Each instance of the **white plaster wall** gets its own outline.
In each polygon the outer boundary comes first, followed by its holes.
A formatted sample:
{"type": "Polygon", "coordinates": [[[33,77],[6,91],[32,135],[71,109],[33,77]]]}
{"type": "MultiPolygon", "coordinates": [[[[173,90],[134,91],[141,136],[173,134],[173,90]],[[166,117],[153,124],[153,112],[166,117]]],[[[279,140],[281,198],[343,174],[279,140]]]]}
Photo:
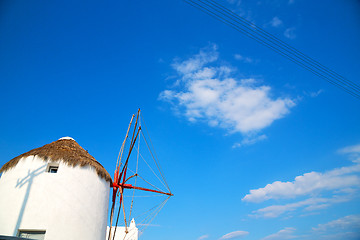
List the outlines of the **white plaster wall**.
{"type": "Polygon", "coordinates": [[[45,240],[77,240],[81,239],[94,240],[104,240],[106,235],[109,195],[109,183],[99,177],[94,169],[88,166],[84,167],[70,167],[60,161],[57,173],[48,173],[46,170],[48,163],[37,157],[31,156],[20,160],[17,166],[3,173],[0,179],[0,235],[16,236],[19,229],[26,230],[46,230],[45,240]]]}
{"type": "MultiPolygon", "coordinates": [[[[127,228],[128,232],[125,237],[125,227],[116,227],[116,229],[115,240],[138,240],[138,228],[129,226],[128,230],[127,228]]],[[[109,231],[109,227],[107,227],[106,240],[108,240],[109,231]]],[[[111,240],[113,239],[113,238],[115,227],[112,227],[112,235],[111,240]]]]}

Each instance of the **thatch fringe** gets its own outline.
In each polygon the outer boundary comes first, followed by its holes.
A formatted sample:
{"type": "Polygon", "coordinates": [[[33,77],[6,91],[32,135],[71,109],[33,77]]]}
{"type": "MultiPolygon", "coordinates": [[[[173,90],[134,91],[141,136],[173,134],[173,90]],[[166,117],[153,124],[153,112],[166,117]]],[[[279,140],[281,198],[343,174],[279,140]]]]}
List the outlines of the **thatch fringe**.
{"type": "Polygon", "coordinates": [[[45,161],[49,160],[57,162],[61,161],[65,163],[70,166],[90,166],[94,167],[98,175],[111,183],[112,181],[110,174],[106,170],[99,162],[78,144],[75,140],[69,139],[60,139],[42,147],[31,150],[14,158],[5,164],[1,167],[0,172],[4,172],[14,167],[18,164],[19,160],[25,157],[32,156],[37,156],[41,158],[45,161]]]}

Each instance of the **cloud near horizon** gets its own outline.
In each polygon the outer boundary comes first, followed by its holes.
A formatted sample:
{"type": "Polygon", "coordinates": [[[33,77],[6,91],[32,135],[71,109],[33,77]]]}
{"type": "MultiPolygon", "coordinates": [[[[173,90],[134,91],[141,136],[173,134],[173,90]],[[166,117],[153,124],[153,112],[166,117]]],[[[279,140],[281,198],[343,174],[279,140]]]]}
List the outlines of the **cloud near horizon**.
{"type": "MultiPolygon", "coordinates": [[[[302,198],[304,200],[298,200],[294,202],[281,205],[271,205],[267,207],[256,210],[250,216],[269,218],[278,217],[286,213],[294,212],[299,209],[302,209],[309,212],[326,208],[334,204],[345,202],[352,200],[354,193],[358,192],[360,188],[360,163],[353,161],[355,164],[348,166],[330,170],[323,173],[319,172],[314,172],[306,173],[300,176],[295,177],[294,181],[288,182],[276,181],[261,188],[250,190],[250,193],[245,196],[242,201],[258,203],[272,199],[279,200],[302,198]]],[[[340,150],[339,152],[351,154],[356,154],[360,153],[359,145],[354,145],[340,150]]]]}
{"type": "Polygon", "coordinates": [[[293,231],[294,233],[296,229],[291,227],[288,227],[281,230],[276,233],[269,235],[261,239],[262,240],[278,240],[293,239],[297,237],[293,235],[293,231]]]}
{"type": "Polygon", "coordinates": [[[300,209],[309,212],[317,210],[324,209],[334,204],[348,201],[352,199],[347,196],[336,196],[331,198],[315,198],[315,197],[300,201],[292,203],[281,205],[273,205],[253,211],[253,215],[249,215],[254,217],[271,218],[275,218],[285,214],[294,212],[300,209]]]}
{"type": "Polygon", "coordinates": [[[238,239],[242,238],[248,235],[250,233],[246,231],[235,231],[224,235],[220,238],[218,239],[221,240],[238,239]]]}
{"type": "Polygon", "coordinates": [[[174,87],[163,91],[159,94],[159,99],[171,103],[175,111],[186,117],[189,122],[206,122],[209,126],[226,129],[228,133],[233,133],[237,132],[246,135],[253,135],[259,131],[269,126],[275,121],[287,115],[295,104],[293,100],[289,98],[283,97],[273,98],[270,86],[258,84],[256,79],[251,78],[247,79],[238,79],[233,77],[235,69],[225,64],[218,64],[219,56],[216,45],[211,45],[210,47],[201,49],[199,53],[183,61],[175,61],[172,67],[178,72],[178,78],[174,87]]]}
{"type": "Polygon", "coordinates": [[[291,182],[286,182],[276,181],[270,184],[268,184],[263,188],[252,190],[241,200],[251,202],[262,202],[271,199],[285,199],[294,198],[299,196],[303,196],[318,192],[329,190],[341,190],[347,188],[360,186],[360,177],[354,174],[360,172],[360,164],[344,167],[331,170],[324,173],[314,172],[306,173],[300,176],[295,177],[295,180],[291,182]]]}
{"type": "Polygon", "coordinates": [[[318,224],[318,226],[314,228],[313,227],[313,231],[325,232],[330,230],[333,231],[341,230],[345,229],[358,232],[360,235],[360,215],[349,215],[344,217],[343,217],[329,222],[324,224],[318,224]]]}
{"type": "Polygon", "coordinates": [[[209,238],[209,235],[207,234],[205,235],[203,235],[198,238],[198,240],[203,240],[209,238]]]}

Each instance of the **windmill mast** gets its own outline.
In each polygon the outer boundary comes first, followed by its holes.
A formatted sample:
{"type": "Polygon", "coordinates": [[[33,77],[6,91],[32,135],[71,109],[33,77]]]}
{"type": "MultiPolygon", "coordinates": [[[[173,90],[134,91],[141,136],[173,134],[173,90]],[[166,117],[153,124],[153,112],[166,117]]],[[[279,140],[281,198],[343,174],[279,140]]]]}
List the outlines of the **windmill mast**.
{"type": "Polygon", "coordinates": [[[108,240],[115,240],[116,229],[121,209],[122,208],[123,210],[125,226],[125,233],[127,233],[127,223],[124,204],[123,202],[124,194],[125,189],[130,189],[143,191],[161,194],[169,196],[173,196],[170,190],[166,192],[154,189],[146,188],[137,186],[127,183],[127,181],[134,177],[138,176],[137,172],[127,178],[129,160],[133,149],[141,131],[142,131],[141,125],[139,122],[140,113],[140,109],[138,109],[135,122],[133,131],[127,156],[123,165],[122,162],[122,157],[126,142],[129,136],[129,132],[131,128],[133,120],[135,116],[133,115],[130,121],[125,138],[119,153],[116,169],[114,175],[114,180],[111,185],[113,191],[112,200],[112,204],[110,216],[110,227],[109,231],[108,240]],[[116,221],[115,226],[114,234],[112,234],[112,228],[113,218],[114,214],[117,195],[119,195],[119,205],[117,217],[116,221]]]}

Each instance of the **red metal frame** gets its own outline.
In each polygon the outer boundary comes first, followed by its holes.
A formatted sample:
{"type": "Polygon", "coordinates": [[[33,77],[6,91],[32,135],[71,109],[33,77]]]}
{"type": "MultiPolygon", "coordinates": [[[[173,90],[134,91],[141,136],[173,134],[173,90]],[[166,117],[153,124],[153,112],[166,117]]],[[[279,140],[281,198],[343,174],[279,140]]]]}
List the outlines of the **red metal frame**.
{"type": "MultiPolygon", "coordinates": [[[[133,175],[128,178],[126,178],[127,170],[128,166],[128,162],[133,148],[140,131],[141,131],[141,125],[136,131],[140,110],[139,108],[138,112],[131,141],[130,144],[129,152],[126,160],[120,173],[120,163],[117,167],[114,174],[114,180],[111,184],[112,190],[113,188],[112,204],[110,222],[110,226],[111,228],[113,214],[116,198],[118,192],[119,190],[121,195],[120,198],[119,203],[120,203],[119,207],[119,211],[120,211],[122,204],[123,199],[124,189],[131,189],[140,190],[144,191],[157,193],[162,194],[169,196],[173,196],[173,195],[170,191],[169,193],[152,189],[145,188],[131,185],[132,184],[127,184],[126,182],[133,177],[137,176],[137,174],[133,175]]],[[[110,240],[111,236],[111,230],[110,228],[109,236],[108,240],[110,240]]],[[[129,130],[131,124],[132,120],[130,121],[129,130]]],[[[127,135],[124,141],[125,142],[126,141],[127,135]]],[[[126,222],[126,217],[125,220],[126,222]]]]}

